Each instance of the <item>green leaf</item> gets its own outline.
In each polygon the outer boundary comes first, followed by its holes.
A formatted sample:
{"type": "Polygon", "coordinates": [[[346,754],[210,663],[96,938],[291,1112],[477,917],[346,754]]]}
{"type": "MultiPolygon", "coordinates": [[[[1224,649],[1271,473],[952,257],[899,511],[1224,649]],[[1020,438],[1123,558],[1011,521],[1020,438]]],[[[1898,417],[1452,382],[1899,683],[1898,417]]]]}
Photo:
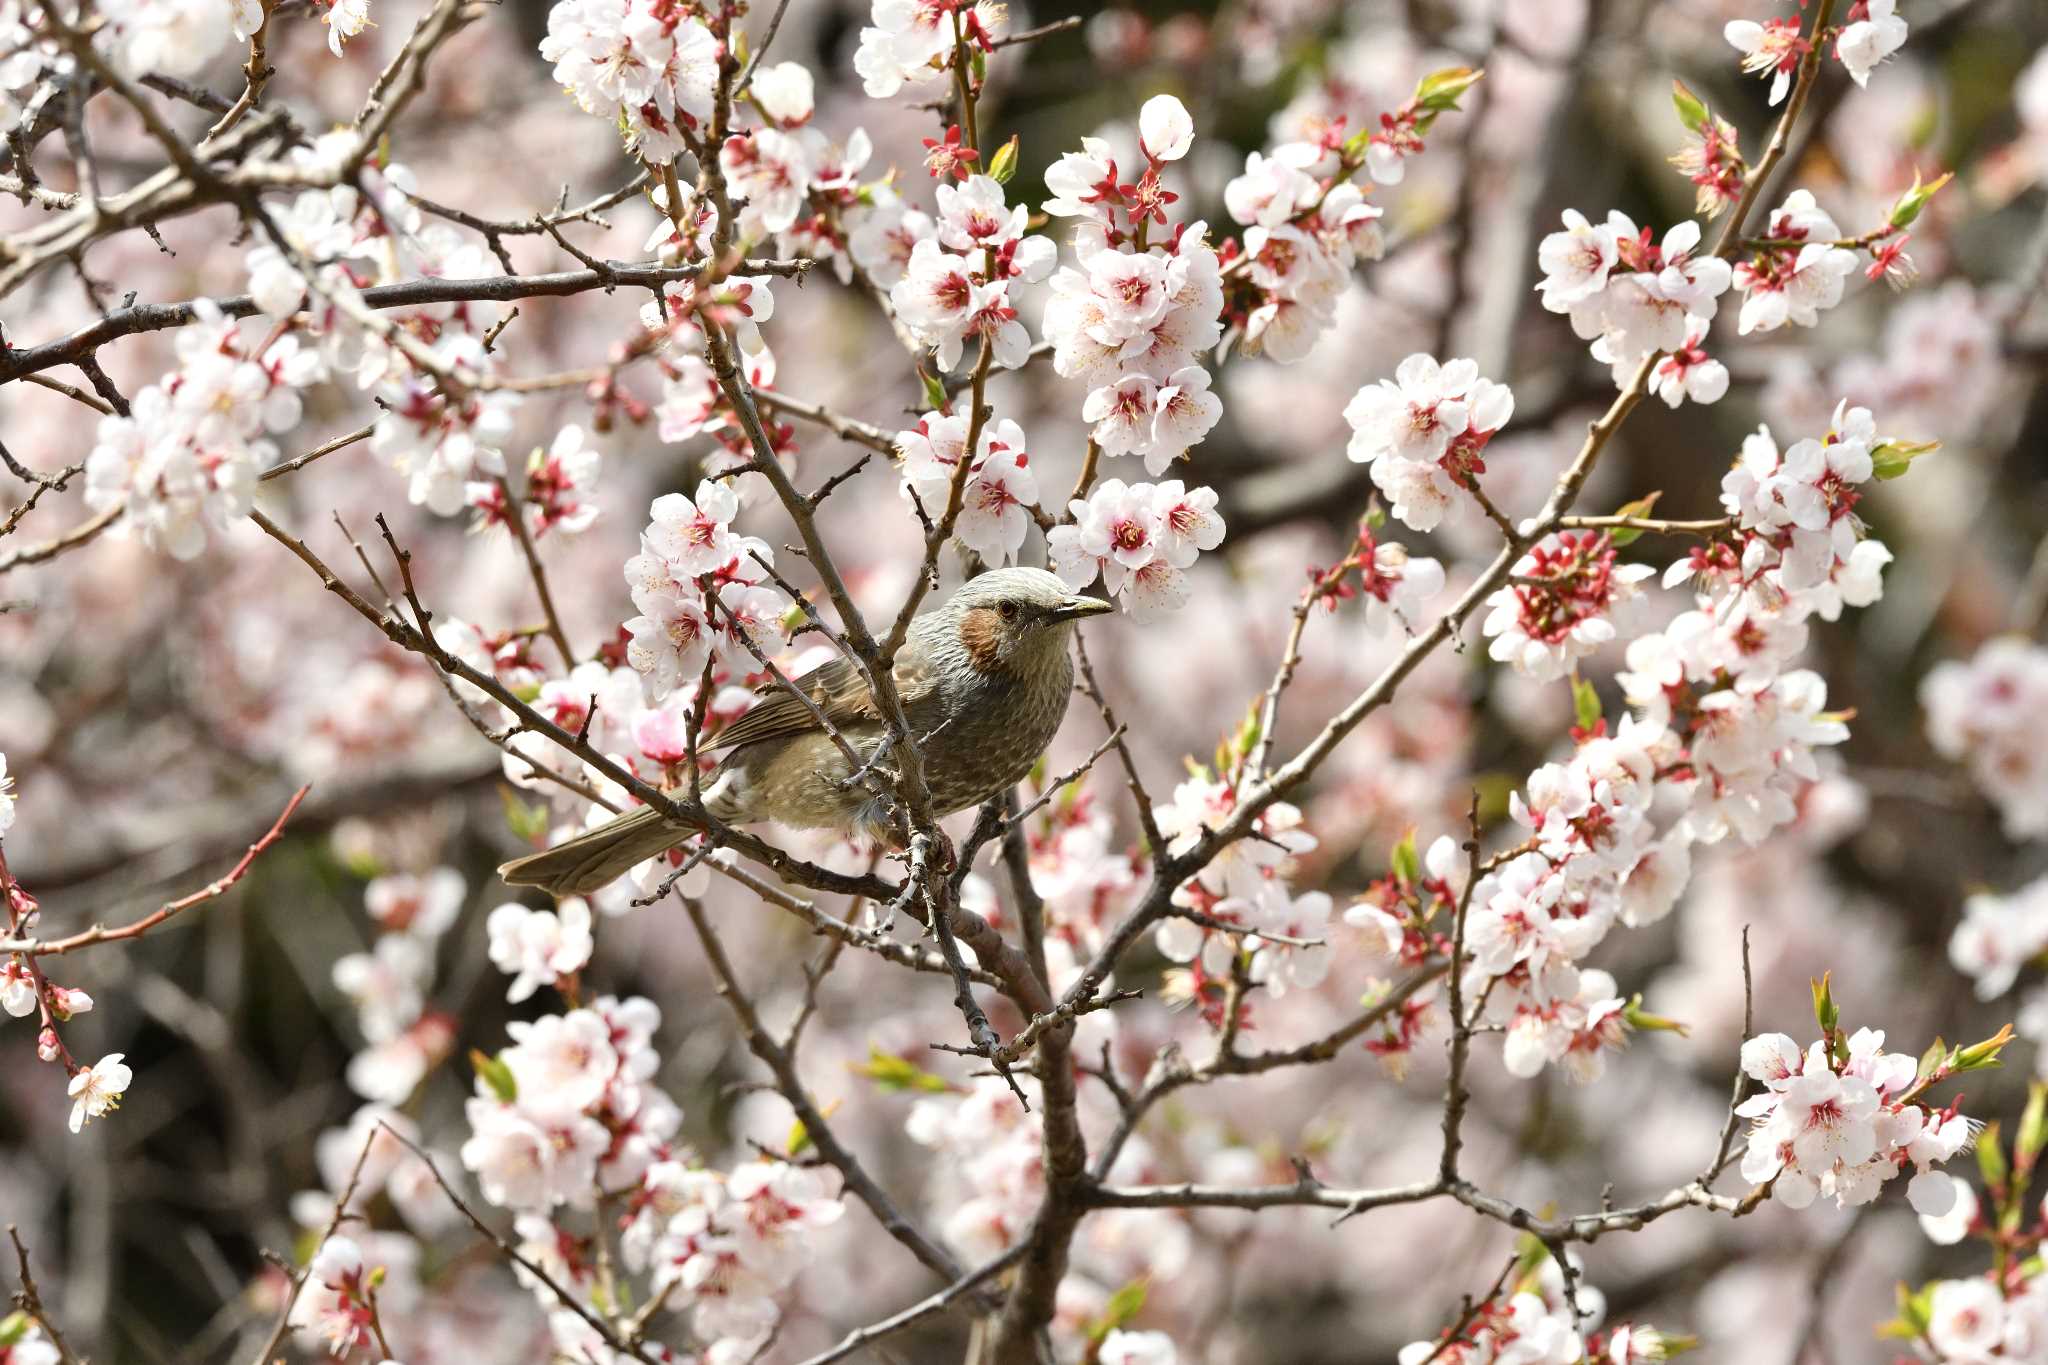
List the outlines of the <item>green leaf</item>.
{"type": "Polygon", "coordinates": [[[1953,172],[1945,173],[1935,181],[1923,184],[1916,170],[1914,185],[1896,200],[1888,217],[1888,222],[1893,228],[1902,229],[1908,227],[1915,221],[1931,198],[1953,179],[1953,172]]]}
{"type": "Polygon", "coordinates": [[[469,1056],[473,1068],[477,1076],[499,1101],[509,1104],[517,1100],[517,1083],[509,1067],[500,1057],[490,1056],[477,1049],[471,1049],[469,1056]]]}
{"type": "Polygon", "coordinates": [[[1433,114],[1457,110],[1459,99],[1485,75],[1483,69],[1458,67],[1443,69],[1424,76],[1417,85],[1412,102],[1418,111],[1433,114]]]}
{"type": "Polygon", "coordinates": [[[1249,707],[1234,739],[1234,758],[1241,759],[1250,755],[1263,737],[1263,729],[1261,707],[1256,703],[1249,707]]]}
{"type": "Polygon", "coordinates": [[[946,1093],[953,1087],[944,1078],[923,1070],[904,1058],[883,1051],[871,1043],[868,1062],[863,1065],[848,1064],[854,1073],[868,1078],[884,1091],[893,1093],[911,1091],[926,1093],[946,1093]]]}
{"type": "Polygon", "coordinates": [[[1706,123],[1710,113],[1707,105],[1696,96],[1682,80],[1673,80],[1673,101],[1679,117],[1689,132],[1700,133],[1706,123]]]}
{"type": "Polygon", "coordinates": [[[795,1158],[810,1150],[812,1146],[811,1137],[803,1120],[799,1118],[793,1121],[786,1140],[785,1147],[786,1155],[795,1158]]]}
{"type": "Polygon", "coordinates": [[[1877,1329],[1880,1336],[1896,1339],[1915,1340],[1925,1336],[1931,1324],[1932,1282],[1914,1293],[1902,1281],[1896,1288],[1898,1315],[1877,1329]]]}
{"type": "Polygon", "coordinates": [[[1877,478],[1884,480],[1894,479],[1906,473],[1913,461],[1940,449],[1941,443],[1937,441],[1925,441],[1921,442],[1886,440],[1877,445],[1871,452],[1874,472],[1877,478]]]}
{"type": "Polygon", "coordinates": [[[1571,683],[1575,722],[1578,729],[1585,731],[1593,730],[1604,718],[1602,705],[1596,689],[1592,684],[1574,676],[1571,683]]]}
{"type": "Polygon", "coordinates": [[[10,1348],[25,1339],[32,1321],[25,1312],[15,1311],[0,1319],[0,1349],[10,1348]]]}
{"type": "Polygon", "coordinates": [[[1952,1063],[1952,1070],[1959,1073],[2000,1066],[1999,1054],[2014,1036],[2012,1025],[2008,1022],[1994,1036],[1959,1050],[1952,1063]]]}
{"type": "Polygon", "coordinates": [[[513,789],[505,787],[500,792],[507,825],[517,838],[526,843],[536,843],[545,838],[550,824],[550,816],[544,804],[524,802],[513,789]]]}
{"type": "Polygon", "coordinates": [[[1100,1341],[1113,1331],[1125,1326],[1142,1310],[1147,1298],[1149,1279],[1142,1276],[1121,1286],[1110,1298],[1101,1317],[1088,1329],[1091,1341],[1100,1341]]]}
{"type": "Polygon", "coordinates": [[[1916,1073],[1916,1080],[1925,1081],[1934,1076],[1945,1063],[1948,1055],[1948,1048],[1944,1040],[1938,1037],[1921,1056],[1916,1073]]]}
{"type": "MultiPolygon", "coordinates": [[[[1636,519],[1648,519],[1662,495],[1662,490],[1658,490],[1624,505],[1614,514],[1620,517],[1636,519]]],[[[1622,527],[1611,531],[1610,538],[1614,546],[1621,547],[1634,543],[1645,533],[1639,528],[1622,527]]]]}
{"type": "Polygon", "coordinates": [[[1624,1018],[1631,1027],[1643,1031],[1666,1031],[1675,1033],[1682,1037],[1689,1036],[1689,1026],[1680,1021],[1647,1012],[1641,1008],[1642,994],[1636,994],[1625,1007],[1624,1018]]]}
{"type": "Polygon", "coordinates": [[[1810,982],[1816,1023],[1824,1033],[1833,1033],[1839,1025],[1839,1008],[1831,995],[1831,972],[1827,972],[1821,977],[1810,982]]]}
{"type": "Polygon", "coordinates": [[[1390,867],[1395,876],[1408,886],[1416,885],[1421,879],[1422,868],[1416,845],[1415,832],[1411,827],[1393,848],[1390,854],[1390,867]]]}
{"type": "Polygon", "coordinates": [[[1987,1188],[1996,1189],[2004,1186],[2009,1170],[2001,1141],[2000,1123],[1995,1120],[1985,1124],[1978,1136],[1975,1149],[1980,1174],[1987,1188]]]}
{"type": "Polygon", "coordinates": [[[2021,1172],[2031,1172],[2044,1146],[2048,1146],[2048,1083],[2037,1080],[2030,1082],[2028,1099],[2016,1133],[2015,1160],[2021,1172]]]}
{"type": "Polygon", "coordinates": [[[937,374],[927,371],[921,363],[918,367],[918,374],[924,393],[926,406],[933,411],[943,411],[949,407],[950,401],[943,381],[937,374]]]}
{"type": "Polygon", "coordinates": [[[995,152],[989,163],[988,175],[1000,184],[1007,184],[1014,176],[1019,164],[1020,135],[1014,135],[995,152]]]}

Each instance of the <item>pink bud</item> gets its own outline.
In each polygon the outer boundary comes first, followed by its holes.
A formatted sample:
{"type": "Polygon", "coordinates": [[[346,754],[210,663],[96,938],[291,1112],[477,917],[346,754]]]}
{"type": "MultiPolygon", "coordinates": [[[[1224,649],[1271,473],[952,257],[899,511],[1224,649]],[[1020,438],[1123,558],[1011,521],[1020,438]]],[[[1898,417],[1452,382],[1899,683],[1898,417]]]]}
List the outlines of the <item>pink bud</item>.
{"type": "Polygon", "coordinates": [[[62,1046],[54,1029],[46,1026],[40,1032],[38,1039],[38,1055],[43,1062],[55,1062],[62,1054],[62,1046]]]}

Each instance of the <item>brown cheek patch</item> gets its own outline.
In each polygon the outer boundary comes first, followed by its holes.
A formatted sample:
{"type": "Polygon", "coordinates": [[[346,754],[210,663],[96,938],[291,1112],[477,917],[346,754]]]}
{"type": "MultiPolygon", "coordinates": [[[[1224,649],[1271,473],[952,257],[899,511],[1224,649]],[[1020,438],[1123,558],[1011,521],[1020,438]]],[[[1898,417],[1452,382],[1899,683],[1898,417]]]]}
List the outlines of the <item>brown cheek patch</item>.
{"type": "Polygon", "coordinates": [[[993,608],[981,607],[969,610],[962,618],[959,631],[961,643],[975,669],[985,672],[998,668],[1003,632],[999,613],[993,608]]]}

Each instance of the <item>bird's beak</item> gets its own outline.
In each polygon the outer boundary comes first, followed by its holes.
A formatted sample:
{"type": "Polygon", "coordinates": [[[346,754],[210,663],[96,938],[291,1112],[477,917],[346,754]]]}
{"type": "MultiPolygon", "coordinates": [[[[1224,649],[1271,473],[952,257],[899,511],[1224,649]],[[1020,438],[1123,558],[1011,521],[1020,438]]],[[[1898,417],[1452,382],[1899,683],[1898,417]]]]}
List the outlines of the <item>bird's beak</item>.
{"type": "Polygon", "coordinates": [[[1067,598],[1049,613],[1048,619],[1053,622],[1065,622],[1110,612],[1115,608],[1111,602],[1099,598],[1077,595],[1067,598]]]}

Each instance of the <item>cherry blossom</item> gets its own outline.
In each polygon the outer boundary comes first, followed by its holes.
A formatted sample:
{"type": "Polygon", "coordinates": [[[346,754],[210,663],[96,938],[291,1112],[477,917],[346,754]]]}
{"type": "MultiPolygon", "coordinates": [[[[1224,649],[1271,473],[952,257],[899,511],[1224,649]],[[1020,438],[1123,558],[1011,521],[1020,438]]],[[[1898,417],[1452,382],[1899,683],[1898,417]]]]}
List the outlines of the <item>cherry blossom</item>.
{"type": "Polygon", "coordinates": [[[1443,566],[1435,559],[1411,555],[1405,546],[1390,542],[1373,546],[1370,559],[1361,566],[1360,590],[1365,604],[1366,629],[1375,635],[1384,634],[1390,625],[1411,636],[1420,633],[1426,619],[1421,608],[1440,594],[1446,582],[1443,566]]]}
{"type": "Polygon", "coordinates": [[[1807,327],[1817,325],[1819,312],[1839,304],[1847,276],[1856,269],[1856,253],[1834,243],[1843,235],[1831,217],[1819,209],[1810,191],[1796,189],[1771,215],[1762,237],[1768,242],[1734,265],[1733,286],[1745,296],[1738,324],[1740,334],[1775,330],[1789,323],[1807,327]]]}
{"type": "Polygon", "coordinates": [[[921,84],[943,77],[950,66],[958,32],[985,51],[1003,31],[1006,21],[1005,7],[990,0],[956,6],[951,0],[873,0],[873,26],[862,28],[854,64],[869,97],[884,100],[898,93],[906,83],[921,84]]]}
{"type": "Polygon", "coordinates": [[[657,0],[564,0],[549,10],[547,35],[540,44],[541,57],[554,64],[554,79],[582,109],[619,127],[629,149],[652,161],[669,162],[684,147],[676,128],[710,118],[718,69],[719,42],[697,18],[683,17],[657,0]]]}
{"type": "Polygon", "coordinates": [[[1085,501],[1077,500],[1068,505],[1073,524],[1056,526],[1046,535],[1051,566],[1072,588],[1083,588],[1100,576],[1106,590],[1139,620],[1149,620],[1178,607],[1185,600],[1184,571],[1193,564],[1200,551],[1220,545],[1224,532],[1223,519],[1215,513],[1216,495],[1207,488],[1188,490],[1177,480],[1158,485],[1109,479],[1100,484],[1085,501]]]}
{"type": "Polygon", "coordinates": [[[507,1000],[515,1003],[528,998],[542,985],[554,985],[560,978],[579,971],[588,962],[592,948],[590,908],[581,898],[570,898],[555,911],[534,910],[511,902],[492,911],[486,922],[491,960],[499,969],[514,978],[507,991],[507,1000]]]}
{"type": "Polygon", "coordinates": [[[1783,100],[1790,89],[1793,73],[1811,43],[1802,36],[1800,19],[1794,18],[1774,18],[1764,21],[1730,20],[1724,30],[1725,39],[1743,54],[1742,68],[1748,73],[1771,76],[1769,103],[1775,106],[1783,100]]]}
{"type": "Polygon", "coordinates": [[[1374,482],[1390,500],[1394,516],[1416,531],[1433,530],[1454,502],[1458,491],[1486,469],[1482,451],[1513,414],[1513,394],[1504,386],[1479,377],[1476,362],[1462,358],[1441,365],[1431,356],[1419,354],[1403,359],[1393,378],[1360,389],[1345,408],[1344,417],[1354,432],[1346,451],[1351,461],[1370,464],[1374,482]]]}
{"type": "Polygon", "coordinates": [[[1849,15],[1851,21],[1842,28],[1836,39],[1835,55],[1859,86],[1867,86],[1872,71],[1902,47],[1908,35],[1908,23],[1896,14],[1896,0],[1863,0],[1850,8],[1849,15]]]}
{"type": "Polygon", "coordinates": [[[1783,1034],[1758,1035],[1743,1045],[1743,1069],[1766,1088],[1737,1109],[1752,1124],[1742,1165],[1743,1177],[1757,1183],[1770,1182],[1774,1198],[1792,1208],[1803,1208],[1819,1197],[1832,1196],[1840,1206],[1867,1203],[1909,1160],[1920,1168],[1913,1193],[1915,1208],[1934,1216],[1946,1212],[1956,1198],[1946,1180],[1924,1181],[1969,1141],[1969,1124],[1951,1113],[1933,1113],[1913,1099],[1922,1088],[1911,1056],[1883,1052],[1883,1032],[1859,1028],[1831,1057],[1824,1041],[1803,1052],[1783,1034]]]}
{"type": "Polygon", "coordinates": [[[123,1061],[124,1054],[114,1053],[103,1057],[89,1067],[82,1068],[73,1075],[68,1086],[68,1093],[73,1102],[68,1127],[75,1134],[91,1119],[101,1117],[117,1109],[121,1098],[132,1080],[133,1072],[123,1061]]]}
{"type": "Polygon", "coordinates": [[[217,534],[252,509],[258,472],[277,461],[277,449],[264,433],[294,426],[302,412],[297,390],[324,378],[325,366],[319,354],[300,348],[296,336],[279,336],[259,354],[252,354],[237,324],[208,299],[193,304],[200,321],[177,339],[180,367],[136,395],[132,414],[102,417],[85,469],[87,501],[97,512],[122,514],[119,529],[184,561],[204,550],[210,530],[217,534]]]}
{"type": "MultiPolygon", "coordinates": [[[[1025,434],[1013,420],[1001,419],[982,428],[978,440],[979,447],[966,478],[955,533],[961,542],[994,563],[1009,562],[1021,547],[1040,493],[1029,463],[1025,434]]],[[[947,507],[953,481],[964,451],[970,421],[965,415],[927,414],[916,428],[897,433],[904,494],[934,518],[947,507]]]]}
{"type": "Polygon", "coordinates": [[[1565,676],[1579,660],[1617,636],[1614,613],[1638,597],[1637,586],[1657,572],[1649,565],[1617,563],[1618,554],[1609,535],[1564,532],[1544,539],[1517,561],[1511,573],[1515,581],[1486,599],[1491,610],[1482,629],[1492,640],[1489,655],[1542,682],[1565,676]]]}
{"type": "Polygon", "coordinates": [[[1986,642],[1971,660],[1938,663],[1921,682],[1920,694],[1929,740],[1944,757],[1967,764],[1973,779],[1998,807],[2009,836],[2030,839],[2048,832],[2048,755],[2044,755],[2033,728],[2048,697],[2048,652],[2021,639],[2002,635],[1986,642]]]}

